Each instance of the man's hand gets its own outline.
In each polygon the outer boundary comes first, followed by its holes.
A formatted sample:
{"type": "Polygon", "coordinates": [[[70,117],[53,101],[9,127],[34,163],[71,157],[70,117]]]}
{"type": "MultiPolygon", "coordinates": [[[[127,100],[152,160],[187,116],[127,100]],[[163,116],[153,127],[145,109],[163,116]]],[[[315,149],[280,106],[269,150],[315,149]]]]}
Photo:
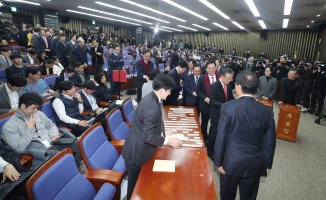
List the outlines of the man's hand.
{"type": "Polygon", "coordinates": [[[171,137],[172,138],[168,138],[168,142],[167,145],[173,147],[173,148],[177,148],[181,146],[182,143],[181,142],[179,139],[171,137]]]}
{"type": "Polygon", "coordinates": [[[76,92],[74,95],[74,97],[78,99],[78,101],[82,101],[81,95],[80,94],[76,92]]]}
{"type": "Polygon", "coordinates": [[[51,89],[49,89],[48,93],[53,96],[56,92],[51,89]]]}
{"type": "Polygon", "coordinates": [[[195,91],[191,94],[196,97],[197,97],[197,93],[195,91]]]}
{"type": "Polygon", "coordinates": [[[262,96],[262,99],[266,100],[270,99],[268,97],[264,96],[262,96]]]}
{"type": "Polygon", "coordinates": [[[14,112],[18,109],[16,108],[12,108],[8,111],[10,112],[14,112]]]}
{"type": "Polygon", "coordinates": [[[205,102],[208,104],[210,104],[210,100],[207,96],[204,101],[205,102]]]}
{"type": "Polygon", "coordinates": [[[80,120],[79,122],[78,120],[78,125],[81,126],[85,127],[89,126],[88,121],[84,120],[80,120]]]}
{"type": "Polygon", "coordinates": [[[283,103],[284,102],[280,101],[279,100],[278,105],[283,104],[283,103]]]}
{"type": "Polygon", "coordinates": [[[36,119],[35,114],[32,114],[29,120],[27,119],[25,119],[25,122],[28,127],[29,128],[33,128],[34,127],[36,123],[36,119]]]}
{"type": "Polygon", "coordinates": [[[149,81],[149,77],[147,75],[143,75],[143,78],[147,80],[145,81],[149,81]]]}
{"type": "Polygon", "coordinates": [[[84,68],[87,68],[88,66],[88,64],[86,63],[84,63],[84,68]]]}
{"type": "Polygon", "coordinates": [[[217,168],[218,172],[222,174],[225,174],[225,172],[222,166],[221,166],[217,168]]]}
{"type": "Polygon", "coordinates": [[[52,135],[52,141],[56,141],[59,137],[60,139],[60,136],[57,132],[56,134],[52,135]]]}
{"type": "Polygon", "coordinates": [[[14,181],[19,180],[17,179],[21,176],[20,175],[17,171],[12,164],[9,164],[5,166],[4,169],[3,178],[1,182],[1,183],[5,181],[6,179],[7,178],[12,181],[14,181]]]}

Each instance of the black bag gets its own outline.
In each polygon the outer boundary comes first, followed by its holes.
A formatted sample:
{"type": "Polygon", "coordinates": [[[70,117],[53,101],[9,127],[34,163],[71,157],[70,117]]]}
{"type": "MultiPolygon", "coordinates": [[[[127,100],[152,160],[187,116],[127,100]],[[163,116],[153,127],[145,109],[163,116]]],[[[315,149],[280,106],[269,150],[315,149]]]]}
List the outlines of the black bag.
{"type": "Polygon", "coordinates": [[[13,165],[18,172],[24,172],[29,170],[27,169],[22,167],[20,161],[20,157],[18,153],[17,153],[10,147],[1,139],[0,140],[0,156],[7,162],[13,165]]]}

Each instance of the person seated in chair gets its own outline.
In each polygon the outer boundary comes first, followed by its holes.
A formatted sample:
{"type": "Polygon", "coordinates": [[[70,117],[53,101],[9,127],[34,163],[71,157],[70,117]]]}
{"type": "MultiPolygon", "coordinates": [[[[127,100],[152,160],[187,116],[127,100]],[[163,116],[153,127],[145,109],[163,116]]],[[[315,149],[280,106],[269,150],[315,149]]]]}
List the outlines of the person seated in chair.
{"type": "Polygon", "coordinates": [[[54,74],[53,71],[53,67],[55,63],[53,59],[47,59],[44,63],[40,68],[41,74],[44,75],[50,75],[54,74]]]}
{"type": "Polygon", "coordinates": [[[80,63],[76,63],[75,66],[75,72],[74,74],[70,79],[74,84],[76,87],[83,87],[83,86],[85,82],[85,81],[89,80],[89,77],[85,74],[84,69],[84,64],[80,63]]]}
{"type": "Polygon", "coordinates": [[[26,75],[26,73],[27,67],[23,66],[22,61],[22,56],[18,53],[14,53],[10,55],[10,59],[13,61],[13,65],[9,66],[11,67],[6,68],[5,72],[7,77],[9,77],[14,74],[18,73],[25,77],[26,75]]]}
{"type": "Polygon", "coordinates": [[[71,80],[69,79],[74,75],[75,71],[76,70],[72,67],[70,66],[68,67],[61,72],[60,76],[57,77],[54,85],[54,89],[55,91],[59,90],[59,86],[60,82],[65,81],[71,80]]]}
{"type": "Polygon", "coordinates": [[[51,142],[59,138],[60,137],[58,128],[43,112],[39,111],[39,109],[43,102],[42,98],[36,93],[26,93],[21,96],[19,100],[19,106],[14,115],[5,123],[3,127],[1,136],[6,143],[14,150],[18,153],[28,153],[33,155],[37,159],[43,159],[47,157],[47,153],[50,156],[54,155],[58,152],[55,150],[46,150],[51,146],[51,142]]]}
{"type": "Polygon", "coordinates": [[[41,74],[39,67],[28,67],[27,70],[27,77],[26,77],[28,84],[24,87],[23,92],[26,93],[34,92],[38,94],[42,97],[45,98],[53,96],[55,93],[55,91],[51,90],[45,80],[41,79],[40,80],[41,74]]]}
{"type": "Polygon", "coordinates": [[[95,78],[95,80],[98,85],[95,89],[93,93],[98,102],[102,101],[107,102],[112,102],[113,100],[112,96],[111,91],[106,84],[107,82],[107,81],[106,77],[104,73],[99,73],[95,78]]]}
{"type": "Polygon", "coordinates": [[[69,81],[62,81],[59,85],[59,91],[60,93],[58,97],[54,99],[52,105],[56,114],[55,118],[56,118],[57,125],[66,127],[71,129],[71,132],[76,136],[80,136],[89,126],[88,120],[93,117],[87,115],[83,116],[82,114],[84,110],[83,102],[80,94],[75,92],[75,87],[73,82],[69,81]]]}
{"type": "Polygon", "coordinates": [[[3,176],[2,181],[6,181],[4,180],[9,179],[11,181],[15,181],[19,179],[20,175],[19,173],[12,164],[7,162],[0,156],[0,173],[3,173],[3,176]]]}

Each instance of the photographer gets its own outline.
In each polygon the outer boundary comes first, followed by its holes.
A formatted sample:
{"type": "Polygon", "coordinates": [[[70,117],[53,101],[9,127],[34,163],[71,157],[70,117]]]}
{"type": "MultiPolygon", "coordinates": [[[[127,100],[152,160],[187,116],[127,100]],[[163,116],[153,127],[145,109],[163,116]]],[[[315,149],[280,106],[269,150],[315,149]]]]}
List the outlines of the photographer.
{"type": "Polygon", "coordinates": [[[313,71],[313,67],[311,63],[306,63],[305,65],[305,69],[302,76],[303,86],[304,86],[303,91],[303,100],[302,107],[303,105],[302,112],[307,112],[310,104],[310,96],[312,91],[313,85],[316,75],[315,71],[313,71]]]}
{"type": "Polygon", "coordinates": [[[315,113],[316,103],[316,99],[318,103],[318,109],[317,107],[316,115],[319,116],[323,107],[325,95],[326,95],[326,66],[325,64],[321,64],[321,65],[317,67],[316,77],[314,82],[312,91],[311,98],[310,112],[311,114],[315,113]]]}

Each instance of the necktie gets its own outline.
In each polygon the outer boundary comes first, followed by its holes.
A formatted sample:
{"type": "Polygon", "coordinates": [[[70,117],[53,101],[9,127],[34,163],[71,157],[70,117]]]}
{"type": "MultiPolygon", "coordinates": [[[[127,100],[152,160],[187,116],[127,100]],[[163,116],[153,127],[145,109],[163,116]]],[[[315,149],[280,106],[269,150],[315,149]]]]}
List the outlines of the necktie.
{"type": "Polygon", "coordinates": [[[165,137],[166,137],[164,124],[163,117],[163,102],[160,102],[161,116],[161,126],[164,138],[165,137]]]}
{"type": "Polygon", "coordinates": [[[214,78],[215,77],[211,76],[211,83],[212,85],[215,81],[214,82],[214,78]]]}
{"type": "Polygon", "coordinates": [[[223,84],[223,88],[225,96],[226,101],[227,99],[227,89],[225,84],[223,84]]]}
{"type": "Polygon", "coordinates": [[[46,49],[48,49],[48,45],[47,41],[45,37],[43,37],[44,43],[45,41],[46,49]]]}
{"type": "Polygon", "coordinates": [[[9,68],[10,66],[10,65],[9,61],[5,56],[5,60],[8,66],[9,68]]]}
{"type": "Polygon", "coordinates": [[[195,80],[196,87],[198,84],[198,79],[199,81],[198,75],[195,80]]]}

